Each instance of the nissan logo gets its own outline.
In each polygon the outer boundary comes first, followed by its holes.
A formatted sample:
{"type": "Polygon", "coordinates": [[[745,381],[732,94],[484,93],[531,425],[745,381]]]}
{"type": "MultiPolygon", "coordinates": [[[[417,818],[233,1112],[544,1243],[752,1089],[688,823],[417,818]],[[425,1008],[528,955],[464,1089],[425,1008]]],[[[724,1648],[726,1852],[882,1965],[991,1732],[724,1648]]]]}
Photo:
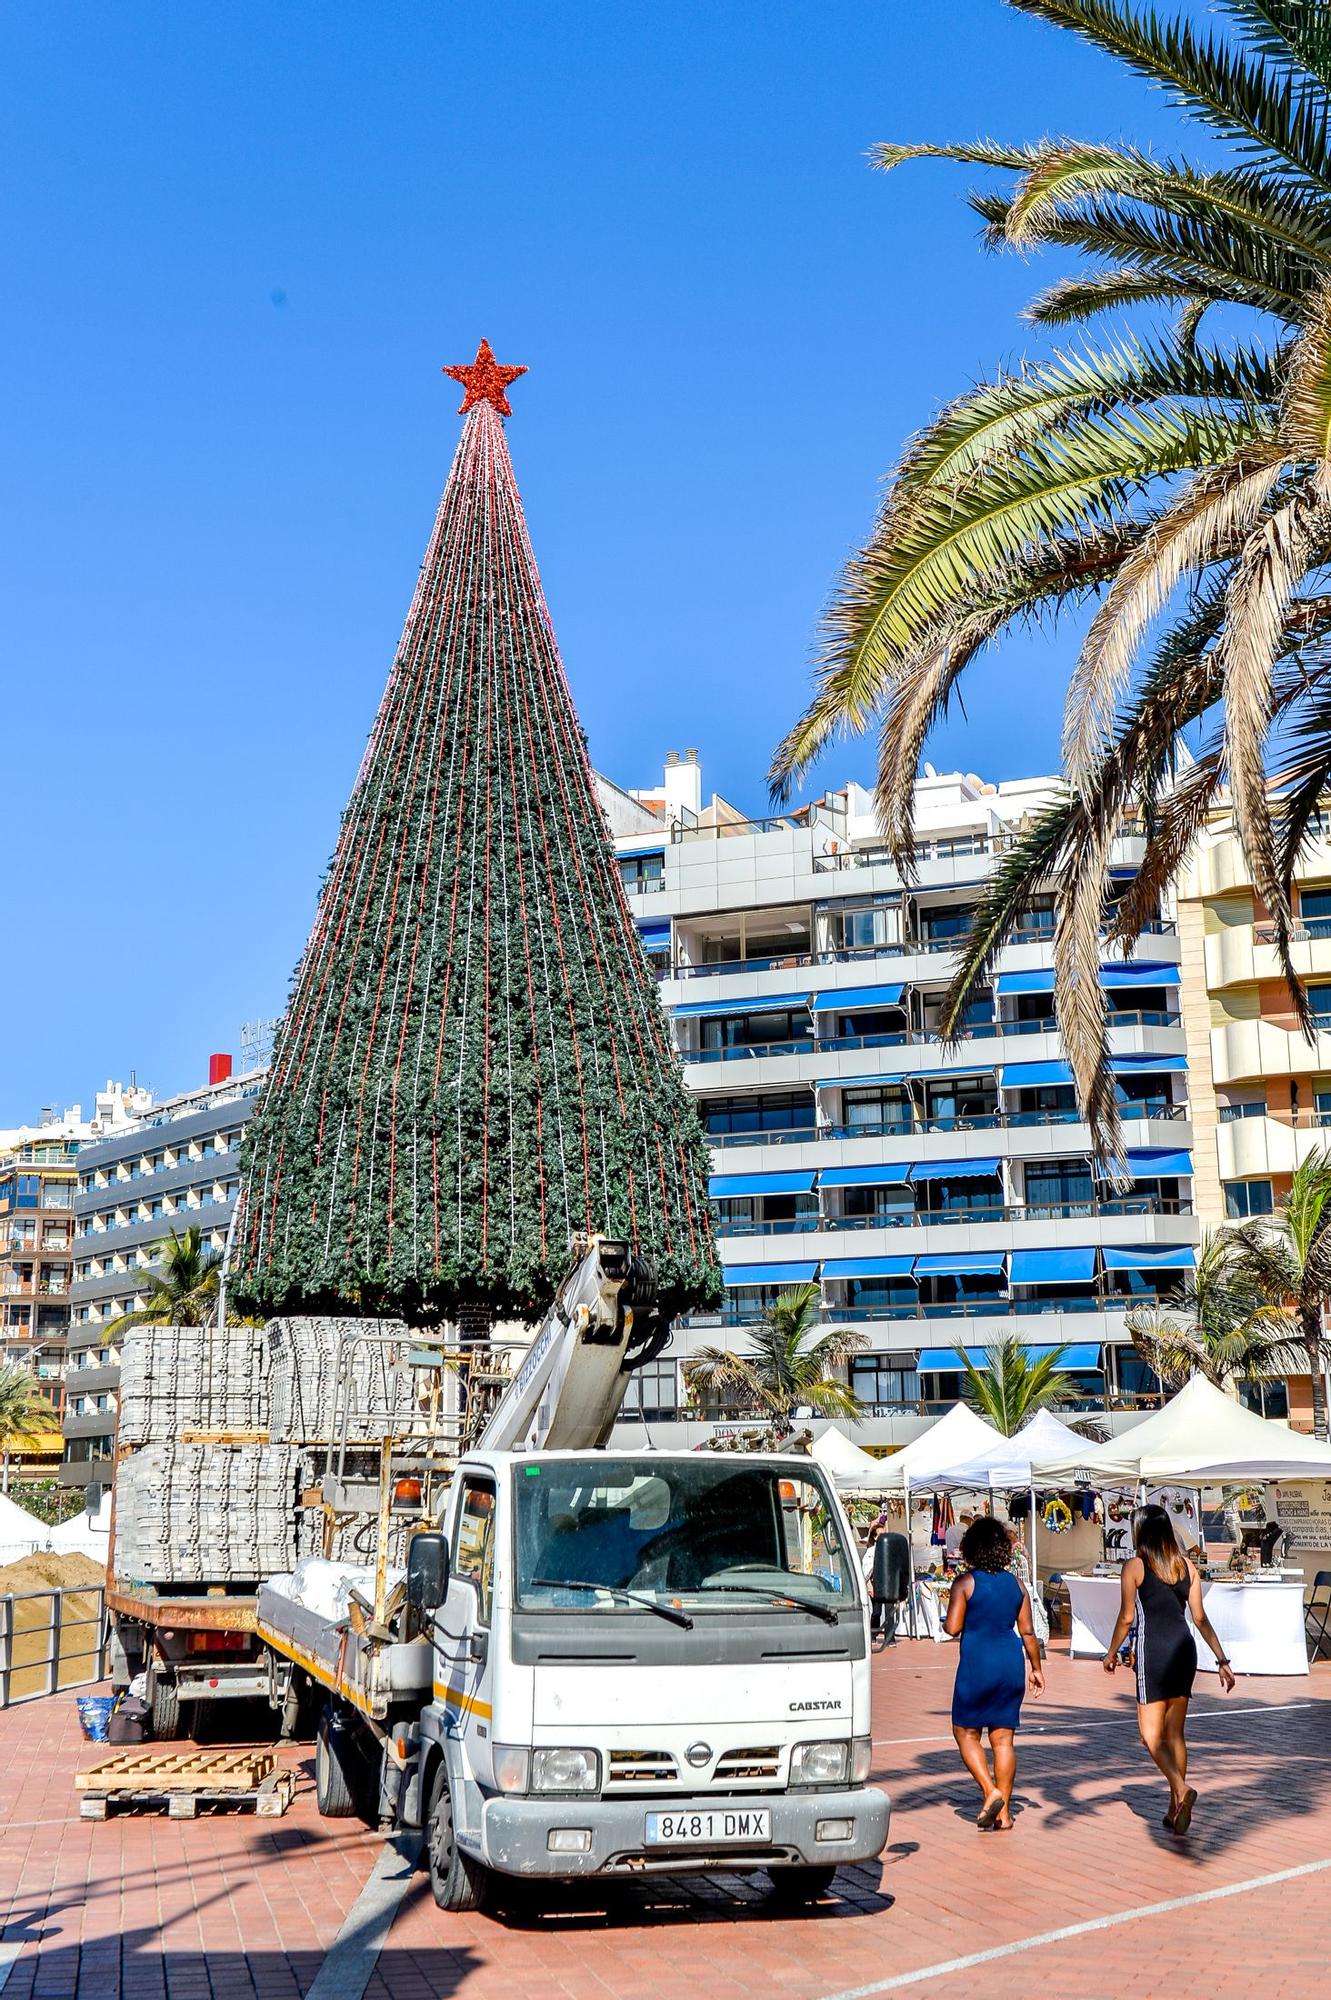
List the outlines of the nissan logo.
{"type": "Polygon", "coordinates": [[[685,1753],[687,1763],[694,1768],[700,1768],[709,1764],[712,1758],[711,1746],[701,1741],[688,1746],[685,1753]]]}

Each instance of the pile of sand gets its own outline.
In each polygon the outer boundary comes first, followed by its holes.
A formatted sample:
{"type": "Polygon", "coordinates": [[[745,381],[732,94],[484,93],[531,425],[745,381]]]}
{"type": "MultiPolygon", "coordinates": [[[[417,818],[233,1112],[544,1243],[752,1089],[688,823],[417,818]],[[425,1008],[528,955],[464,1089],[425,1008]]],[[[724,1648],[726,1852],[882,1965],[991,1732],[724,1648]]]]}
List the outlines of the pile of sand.
{"type": "Polygon", "coordinates": [[[84,1553],[46,1551],[32,1554],[0,1567],[0,1595],[62,1587],[67,1588],[102,1584],[105,1580],[105,1567],[84,1553]]]}

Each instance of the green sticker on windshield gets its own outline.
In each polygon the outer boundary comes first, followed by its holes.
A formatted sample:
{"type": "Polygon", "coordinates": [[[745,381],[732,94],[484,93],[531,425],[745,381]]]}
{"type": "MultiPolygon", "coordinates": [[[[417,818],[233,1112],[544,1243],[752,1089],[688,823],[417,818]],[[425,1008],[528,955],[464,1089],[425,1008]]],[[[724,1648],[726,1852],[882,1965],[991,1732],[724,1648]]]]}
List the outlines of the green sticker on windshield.
{"type": "Polygon", "coordinates": [[[523,1468],[525,1476],[531,1477],[540,1476],[541,1467],[533,1465],[529,1465],[523,1468]]]}

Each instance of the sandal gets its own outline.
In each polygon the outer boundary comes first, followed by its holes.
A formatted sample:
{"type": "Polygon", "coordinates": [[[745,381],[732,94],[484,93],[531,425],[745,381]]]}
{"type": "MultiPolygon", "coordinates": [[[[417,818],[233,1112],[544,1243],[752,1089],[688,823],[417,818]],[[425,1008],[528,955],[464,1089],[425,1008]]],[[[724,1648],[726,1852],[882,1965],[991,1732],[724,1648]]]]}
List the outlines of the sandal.
{"type": "Polygon", "coordinates": [[[1195,1789],[1189,1788],[1180,1802],[1171,1821],[1167,1822],[1175,1834],[1181,1836],[1187,1833],[1190,1827],[1194,1807],[1197,1802],[1198,1795],[1195,1789]]]}
{"type": "Polygon", "coordinates": [[[1005,1809],[1005,1801],[1000,1793],[996,1793],[986,1803],[976,1822],[978,1828],[983,1831],[993,1830],[997,1821],[1005,1809]]]}

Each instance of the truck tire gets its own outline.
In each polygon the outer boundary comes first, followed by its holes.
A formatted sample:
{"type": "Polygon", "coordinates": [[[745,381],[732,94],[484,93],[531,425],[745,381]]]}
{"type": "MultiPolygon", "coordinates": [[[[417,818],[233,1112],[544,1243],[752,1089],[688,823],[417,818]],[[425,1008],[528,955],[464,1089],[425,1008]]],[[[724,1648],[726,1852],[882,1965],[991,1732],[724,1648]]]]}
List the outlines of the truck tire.
{"type": "Polygon", "coordinates": [[[316,1805],[321,1816],[337,1818],[357,1816],[359,1809],[357,1782],[360,1776],[355,1764],[355,1753],[349,1733],[335,1714],[331,1704],[326,1704],[320,1719],[316,1737],[315,1763],[316,1805]]]}
{"type": "Polygon", "coordinates": [[[441,1756],[434,1773],[425,1825],[427,1860],[432,1892],[438,1908],[453,1912],[477,1911],[484,1906],[490,1883],[488,1870],[462,1852],[455,1840],[451,1796],[445,1762],[441,1756]]]}
{"type": "Polygon", "coordinates": [[[836,1872],[835,1866],[825,1865],[780,1867],[770,1871],[773,1899],[792,1904],[816,1901],[829,1889],[836,1872]]]}
{"type": "Polygon", "coordinates": [[[153,1677],[151,1696],[151,1723],[154,1740],[173,1741],[180,1739],[182,1732],[181,1705],[178,1687],[174,1681],[153,1677]]]}

